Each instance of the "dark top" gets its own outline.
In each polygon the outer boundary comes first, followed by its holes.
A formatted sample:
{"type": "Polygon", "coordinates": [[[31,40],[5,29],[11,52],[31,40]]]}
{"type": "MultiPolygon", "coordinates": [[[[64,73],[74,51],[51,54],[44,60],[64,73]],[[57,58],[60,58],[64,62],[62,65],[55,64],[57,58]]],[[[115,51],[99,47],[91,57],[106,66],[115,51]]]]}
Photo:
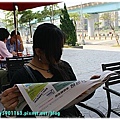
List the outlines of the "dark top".
{"type": "MultiPolygon", "coordinates": [[[[16,72],[13,76],[12,81],[11,79],[10,85],[13,86],[14,84],[27,83],[33,83],[32,79],[31,78],[27,72],[24,67],[22,68],[21,69],[16,71],[16,72]]],[[[57,70],[55,71],[56,70],[51,70],[53,75],[53,77],[51,78],[46,78],[36,70],[34,70],[30,67],[29,67],[37,80],[37,81],[41,83],[42,81],[42,83],[45,82],[52,82],[65,81],[57,70]]],[[[60,113],[60,117],[79,117],[81,114],[78,109],[74,106],[70,108],[65,110],[61,110],[60,113]]],[[[62,69],[65,73],[66,74],[68,75],[70,79],[68,80],[72,81],[76,80],[75,74],[74,73],[71,67],[67,62],[63,61],[61,61],[60,64],[60,69],[62,69]]],[[[23,112],[24,111],[31,111],[28,105],[24,108],[23,112]]],[[[32,116],[25,116],[28,117],[34,117],[32,116]]],[[[23,116],[18,116],[21,117],[25,117],[23,116]]],[[[58,117],[57,115],[56,117],[58,117]]]]}
{"type": "MultiPolygon", "coordinates": [[[[27,72],[24,67],[16,71],[14,75],[13,76],[12,81],[11,79],[10,85],[13,86],[14,84],[29,83],[33,83],[32,79],[31,78],[27,72]]],[[[36,70],[34,70],[30,67],[29,67],[33,74],[37,80],[38,84],[39,82],[41,83],[48,82],[52,82],[65,81],[57,70],[52,70],[53,77],[51,78],[45,78],[41,73],[36,70]]],[[[76,77],[71,67],[67,62],[63,61],[60,62],[61,66],[60,66],[61,68],[65,73],[66,74],[70,77],[69,81],[75,81],[76,79],[76,77]]]]}

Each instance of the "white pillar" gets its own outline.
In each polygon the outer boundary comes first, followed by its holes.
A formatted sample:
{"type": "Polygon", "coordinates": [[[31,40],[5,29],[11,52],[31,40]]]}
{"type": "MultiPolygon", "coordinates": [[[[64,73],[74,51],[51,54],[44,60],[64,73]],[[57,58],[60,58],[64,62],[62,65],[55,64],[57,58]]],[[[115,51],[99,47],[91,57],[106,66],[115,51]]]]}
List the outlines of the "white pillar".
{"type": "Polygon", "coordinates": [[[90,18],[88,20],[88,36],[93,37],[94,35],[94,23],[98,17],[98,14],[91,14],[90,18]]]}
{"type": "Polygon", "coordinates": [[[93,37],[94,35],[94,20],[92,19],[88,19],[88,36],[93,37]]]}
{"type": "Polygon", "coordinates": [[[118,12],[116,10],[114,13],[115,16],[114,27],[118,27],[118,12]]]}

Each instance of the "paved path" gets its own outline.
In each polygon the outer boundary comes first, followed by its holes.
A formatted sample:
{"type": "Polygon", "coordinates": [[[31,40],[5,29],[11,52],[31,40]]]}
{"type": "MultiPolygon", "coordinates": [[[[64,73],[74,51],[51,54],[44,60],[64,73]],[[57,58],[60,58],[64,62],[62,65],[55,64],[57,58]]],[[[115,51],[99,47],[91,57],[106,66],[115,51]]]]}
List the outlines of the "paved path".
{"type": "MultiPolygon", "coordinates": [[[[79,80],[84,79],[88,79],[93,75],[98,74],[102,71],[101,68],[101,64],[104,63],[120,61],[120,47],[112,47],[115,43],[116,45],[116,41],[106,40],[107,41],[103,40],[99,41],[87,41],[86,45],[83,45],[83,49],[65,49],[63,53],[63,59],[67,60],[71,65],[73,67],[74,71],[75,72],[78,79],[79,80]]],[[[107,103],[106,94],[104,90],[103,91],[103,86],[102,86],[96,90],[95,94],[92,98],[85,102],[87,104],[94,107],[99,109],[100,110],[106,115],[107,109],[107,103]]],[[[78,107],[83,114],[84,114],[86,118],[95,118],[99,117],[94,113],[80,107],[78,107]]],[[[113,99],[113,106],[116,107],[120,106],[120,98],[113,95],[112,97],[113,99]]],[[[117,118],[119,117],[114,114],[111,114],[111,118],[117,118]]],[[[120,90],[119,86],[116,86],[116,90],[120,91],[120,90]]]]}
{"type": "MultiPolygon", "coordinates": [[[[102,71],[101,68],[101,64],[104,63],[119,61],[120,59],[120,53],[119,51],[115,51],[99,50],[93,50],[86,48],[88,49],[77,49],[73,48],[75,49],[65,49],[63,53],[63,57],[62,58],[70,63],[73,68],[74,72],[75,72],[78,79],[79,80],[85,79],[89,79],[92,75],[98,74],[102,71]]],[[[104,86],[101,86],[101,87],[97,89],[95,94],[90,100],[86,101],[87,104],[99,109],[100,110],[105,114],[106,114],[107,109],[107,105],[106,96],[105,92],[102,87],[104,86]]],[[[90,118],[91,117],[98,117],[97,115],[83,109],[79,108],[85,116],[86,117],[90,118]]],[[[118,99],[116,99],[113,95],[114,101],[114,106],[119,105],[116,103],[120,102],[120,100],[118,99]]],[[[117,116],[113,114],[111,117],[114,118],[119,116],[117,116]]],[[[119,90],[119,86],[115,88],[119,90]]]]}

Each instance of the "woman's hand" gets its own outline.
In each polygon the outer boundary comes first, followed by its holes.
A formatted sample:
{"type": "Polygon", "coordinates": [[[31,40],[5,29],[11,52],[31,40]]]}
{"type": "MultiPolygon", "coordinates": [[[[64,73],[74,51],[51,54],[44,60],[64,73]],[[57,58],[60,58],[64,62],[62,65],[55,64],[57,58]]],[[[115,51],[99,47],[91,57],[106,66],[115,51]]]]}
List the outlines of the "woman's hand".
{"type": "Polygon", "coordinates": [[[100,75],[95,75],[91,77],[90,80],[100,78],[100,75]]]}
{"type": "Polygon", "coordinates": [[[17,53],[14,51],[12,51],[13,56],[17,56],[17,53]]]}
{"type": "Polygon", "coordinates": [[[18,101],[19,103],[18,97],[21,96],[21,93],[19,92],[17,87],[11,87],[13,88],[9,88],[5,90],[2,94],[1,98],[1,102],[7,111],[8,110],[15,110],[16,105],[17,107],[18,101]]]}
{"type": "Polygon", "coordinates": [[[21,42],[19,43],[23,43],[22,39],[20,35],[17,35],[17,39],[21,42]]]}
{"type": "Polygon", "coordinates": [[[20,42],[20,51],[24,51],[23,41],[20,35],[17,35],[17,38],[20,42]]]}

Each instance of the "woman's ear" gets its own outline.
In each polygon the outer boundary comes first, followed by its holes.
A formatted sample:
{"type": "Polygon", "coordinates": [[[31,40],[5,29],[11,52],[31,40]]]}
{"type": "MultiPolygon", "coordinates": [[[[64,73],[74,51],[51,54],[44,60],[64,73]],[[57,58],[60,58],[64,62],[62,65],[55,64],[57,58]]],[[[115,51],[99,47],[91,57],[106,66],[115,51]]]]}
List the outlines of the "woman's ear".
{"type": "Polygon", "coordinates": [[[45,53],[39,48],[35,48],[35,51],[36,55],[39,55],[37,56],[42,55],[45,53]]]}
{"type": "Polygon", "coordinates": [[[35,52],[37,56],[40,56],[41,54],[41,50],[39,48],[35,48],[35,52]]]}

